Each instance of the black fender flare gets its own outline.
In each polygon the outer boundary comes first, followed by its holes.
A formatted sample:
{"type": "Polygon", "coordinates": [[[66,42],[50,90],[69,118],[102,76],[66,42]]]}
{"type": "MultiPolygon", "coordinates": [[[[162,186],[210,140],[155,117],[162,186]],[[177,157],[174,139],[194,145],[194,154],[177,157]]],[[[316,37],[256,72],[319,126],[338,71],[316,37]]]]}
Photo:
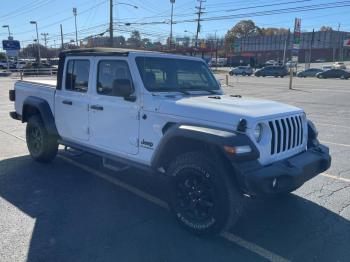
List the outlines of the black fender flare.
{"type": "Polygon", "coordinates": [[[151,165],[153,168],[157,168],[161,162],[162,155],[169,150],[172,150],[168,146],[170,142],[174,139],[180,139],[184,138],[194,140],[198,142],[202,142],[216,147],[220,150],[228,157],[233,161],[236,160],[251,160],[259,158],[259,152],[254,144],[247,135],[243,133],[216,128],[197,125],[185,124],[173,124],[164,131],[164,135],[162,139],[155,150],[151,161],[151,165]],[[250,153],[246,153],[239,155],[228,155],[224,150],[224,146],[229,146],[233,147],[238,146],[244,146],[249,145],[252,150],[250,153]]]}
{"type": "Polygon", "coordinates": [[[54,135],[58,135],[58,133],[55,122],[53,114],[49,105],[47,101],[41,98],[36,97],[32,96],[29,96],[24,100],[23,104],[22,115],[22,121],[23,123],[28,121],[29,117],[28,113],[28,108],[34,108],[39,112],[42,119],[46,128],[47,128],[48,133],[54,135]]]}

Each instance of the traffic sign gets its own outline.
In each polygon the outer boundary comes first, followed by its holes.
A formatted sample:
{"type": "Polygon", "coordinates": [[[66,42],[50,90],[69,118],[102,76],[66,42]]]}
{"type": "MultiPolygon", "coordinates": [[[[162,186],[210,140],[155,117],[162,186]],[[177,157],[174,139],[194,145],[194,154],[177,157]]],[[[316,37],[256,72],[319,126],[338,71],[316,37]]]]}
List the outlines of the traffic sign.
{"type": "Polygon", "coordinates": [[[17,40],[3,40],[2,43],[3,49],[6,50],[20,50],[20,42],[17,40]]]}
{"type": "Polygon", "coordinates": [[[346,39],[345,41],[344,39],[344,47],[350,47],[350,39],[346,39]]]}
{"type": "Polygon", "coordinates": [[[295,20],[294,31],[294,38],[293,49],[298,49],[300,48],[301,32],[301,20],[300,18],[296,18],[295,20]]]}

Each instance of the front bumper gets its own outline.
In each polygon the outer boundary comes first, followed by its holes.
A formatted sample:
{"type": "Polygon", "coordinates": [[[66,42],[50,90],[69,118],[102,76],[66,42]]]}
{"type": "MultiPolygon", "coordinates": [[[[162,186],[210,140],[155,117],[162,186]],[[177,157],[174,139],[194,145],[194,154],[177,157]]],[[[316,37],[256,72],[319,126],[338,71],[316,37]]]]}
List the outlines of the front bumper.
{"type": "Polygon", "coordinates": [[[328,147],[319,144],[318,146],[310,148],[308,150],[287,159],[282,160],[267,166],[262,166],[256,162],[249,161],[238,166],[238,181],[244,192],[250,195],[266,195],[290,192],[298,188],[308,180],[328,169],[331,164],[331,158],[328,147]]]}

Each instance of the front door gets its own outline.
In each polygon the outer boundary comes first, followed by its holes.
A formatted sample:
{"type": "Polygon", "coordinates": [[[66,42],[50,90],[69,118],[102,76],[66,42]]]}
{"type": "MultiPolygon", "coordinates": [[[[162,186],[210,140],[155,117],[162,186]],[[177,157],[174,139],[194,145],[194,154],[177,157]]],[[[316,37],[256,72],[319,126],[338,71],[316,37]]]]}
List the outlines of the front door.
{"type": "Polygon", "coordinates": [[[113,153],[138,154],[139,121],[139,100],[133,101],[127,101],[122,97],[118,96],[116,90],[118,87],[115,80],[122,79],[129,79],[132,83],[132,78],[129,69],[127,58],[109,58],[97,58],[96,63],[96,78],[90,100],[89,116],[90,130],[90,139],[89,143],[95,147],[102,150],[107,150],[113,153]]]}
{"type": "Polygon", "coordinates": [[[89,80],[90,76],[90,68],[92,63],[92,59],[73,58],[69,58],[66,62],[63,76],[61,89],[56,91],[55,102],[55,120],[58,131],[61,137],[67,140],[80,141],[87,141],[89,138],[88,108],[89,102],[88,90],[91,83],[89,80]]]}

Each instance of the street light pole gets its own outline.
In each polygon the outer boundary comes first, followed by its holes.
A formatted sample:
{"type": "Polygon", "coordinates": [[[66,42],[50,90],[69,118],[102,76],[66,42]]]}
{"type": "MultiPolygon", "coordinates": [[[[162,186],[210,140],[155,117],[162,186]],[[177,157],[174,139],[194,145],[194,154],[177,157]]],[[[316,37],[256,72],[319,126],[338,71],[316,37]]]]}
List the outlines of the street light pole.
{"type": "Polygon", "coordinates": [[[173,28],[173,8],[175,1],[176,0],[170,0],[171,4],[171,13],[170,28],[170,34],[169,45],[169,49],[171,49],[172,45],[173,31],[172,26],[173,28]]]}
{"type": "Polygon", "coordinates": [[[77,8],[74,7],[73,10],[73,14],[75,18],[75,31],[76,45],[79,46],[78,44],[78,40],[77,25],[77,8]]]}
{"type": "MultiPolygon", "coordinates": [[[[114,31],[113,26],[113,0],[110,0],[110,23],[109,27],[110,43],[110,47],[113,47],[114,43],[113,34],[113,29],[114,31]]],[[[119,2],[115,4],[121,5],[125,5],[130,6],[136,9],[138,9],[138,6],[127,3],[123,3],[119,2]]]]}
{"type": "Polygon", "coordinates": [[[30,24],[35,24],[36,30],[37,39],[38,53],[38,58],[40,64],[41,61],[40,46],[39,40],[39,36],[37,22],[35,21],[30,21],[30,24]]]}
{"type": "Polygon", "coordinates": [[[110,47],[113,47],[113,0],[110,0],[110,23],[109,27],[110,41],[110,47]]]}
{"type": "Polygon", "coordinates": [[[9,25],[4,25],[1,27],[9,29],[8,30],[8,36],[10,40],[11,37],[10,29],[9,25]]]}

